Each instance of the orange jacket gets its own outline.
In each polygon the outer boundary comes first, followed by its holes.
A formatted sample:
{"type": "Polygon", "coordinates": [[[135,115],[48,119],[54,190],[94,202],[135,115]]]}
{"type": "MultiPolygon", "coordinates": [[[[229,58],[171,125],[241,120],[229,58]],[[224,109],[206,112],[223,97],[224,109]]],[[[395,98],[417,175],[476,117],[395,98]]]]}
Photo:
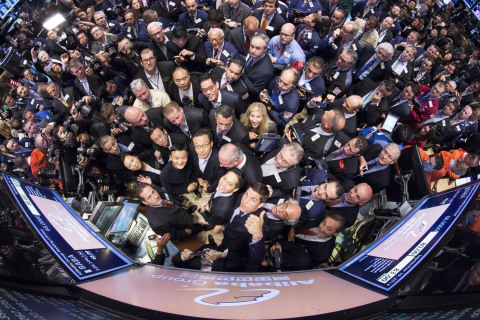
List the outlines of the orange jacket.
{"type": "Polygon", "coordinates": [[[30,167],[33,175],[38,181],[38,171],[48,163],[48,160],[47,153],[38,148],[35,148],[32,152],[30,158],[30,167]]]}
{"type": "Polygon", "coordinates": [[[444,161],[444,165],[442,169],[428,173],[430,177],[430,181],[433,182],[438,180],[442,178],[447,175],[447,174],[450,170],[450,163],[453,158],[453,155],[449,152],[445,151],[441,151],[440,153],[434,155],[441,155],[444,161]]]}
{"type": "MultiPolygon", "coordinates": [[[[461,149],[454,149],[456,150],[452,150],[449,152],[453,155],[453,159],[457,161],[462,161],[464,157],[467,153],[465,150],[461,149]]],[[[458,175],[453,174],[450,170],[447,174],[450,179],[455,180],[459,178],[461,177],[458,175]]]]}

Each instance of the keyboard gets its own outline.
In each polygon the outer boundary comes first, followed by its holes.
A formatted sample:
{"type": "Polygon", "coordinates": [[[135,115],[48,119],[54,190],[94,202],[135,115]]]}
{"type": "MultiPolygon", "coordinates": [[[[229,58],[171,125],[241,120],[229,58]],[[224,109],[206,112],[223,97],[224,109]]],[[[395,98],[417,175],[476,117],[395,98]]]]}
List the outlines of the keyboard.
{"type": "Polygon", "coordinates": [[[149,225],[148,222],[142,219],[137,219],[137,223],[129,234],[127,240],[132,246],[138,247],[141,243],[144,237],[146,231],[149,225]]]}

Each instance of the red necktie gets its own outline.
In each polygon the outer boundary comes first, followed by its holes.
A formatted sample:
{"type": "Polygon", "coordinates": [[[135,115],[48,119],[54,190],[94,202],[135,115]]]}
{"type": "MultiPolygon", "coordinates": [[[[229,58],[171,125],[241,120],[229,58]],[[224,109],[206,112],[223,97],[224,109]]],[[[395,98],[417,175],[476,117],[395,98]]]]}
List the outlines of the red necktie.
{"type": "Polygon", "coordinates": [[[248,54],[249,52],[250,43],[250,39],[249,36],[246,36],[245,47],[245,53],[248,54]]]}
{"type": "Polygon", "coordinates": [[[281,49],[279,54],[279,58],[283,56],[281,55],[283,55],[285,51],[285,47],[283,46],[282,45],[282,49],[281,49]]]}
{"type": "Polygon", "coordinates": [[[225,89],[228,84],[228,81],[226,81],[221,87],[221,89],[225,89]]]}
{"type": "Polygon", "coordinates": [[[304,29],[300,34],[297,41],[300,42],[303,38],[305,34],[306,30],[304,29]]]}

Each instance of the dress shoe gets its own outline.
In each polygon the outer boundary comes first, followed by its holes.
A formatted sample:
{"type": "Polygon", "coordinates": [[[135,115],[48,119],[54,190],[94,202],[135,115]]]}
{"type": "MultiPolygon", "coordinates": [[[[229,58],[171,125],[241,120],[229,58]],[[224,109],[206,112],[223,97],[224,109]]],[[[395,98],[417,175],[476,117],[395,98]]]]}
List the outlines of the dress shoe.
{"type": "Polygon", "coordinates": [[[208,236],[208,244],[212,246],[216,246],[217,245],[212,235],[210,233],[208,236]]]}
{"type": "Polygon", "coordinates": [[[187,211],[190,215],[191,214],[195,212],[198,208],[196,205],[193,205],[191,206],[187,209],[187,211]]]}
{"type": "Polygon", "coordinates": [[[195,197],[201,198],[202,196],[198,189],[194,190],[193,193],[197,196],[195,197]]]}

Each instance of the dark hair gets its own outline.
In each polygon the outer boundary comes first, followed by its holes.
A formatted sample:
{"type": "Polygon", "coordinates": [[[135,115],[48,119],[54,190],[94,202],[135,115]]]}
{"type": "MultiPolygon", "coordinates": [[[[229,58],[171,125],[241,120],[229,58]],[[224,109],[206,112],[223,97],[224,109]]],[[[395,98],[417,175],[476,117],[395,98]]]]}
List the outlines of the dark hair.
{"type": "Polygon", "coordinates": [[[117,111],[115,107],[112,103],[106,103],[102,105],[100,109],[100,115],[103,120],[104,121],[106,122],[110,117],[111,116],[117,113],[117,111]]]}
{"type": "Polygon", "coordinates": [[[332,182],[335,184],[335,190],[336,198],[339,198],[344,193],[344,189],[342,185],[337,181],[332,182]]]}
{"type": "Polygon", "coordinates": [[[200,84],[205,81],[211,80],[214,84],[219,82],[209,73],[204,73],[200,75],[199,80],[199,84],[200,84]]]}
{"type": "Polygon", "coordinates": [[[244,68],[244,63],[239,59],[230,59],[228,62],[227,67],[228,67],[233,63],[244,68]]]}
{"type": "Polygon", "coordinates": [[[210,142],[214,141],[213,140],[213,136],[211,130],[206,128],[202,128],[198,130],[193,134],[192,139],[198,137],[205,135],[207,135],[210,142]]]}
{"type": "Polygon", "coordinates": [[[398,124],[400,125],[397,125],[393,131],[392,130],[391,137],[392,141],[398,144],[400,144],[408,140],[411,134],[411,131],[408,125],[402,124],[398,124]]]}
{"type": "Polygon", "coordinates": [[[140,196],[140,195],[146,187],[150,187],[149,186],[153,188],[154,187],[146,183],[142,182],[138,184],[136,188],[136,197],[145,201],[145,199],[140,196]]]}
{"type": "Polygon", "coordinates": [[[234,116],[235,115],[235,111],[234,108],[228,105],[224,104],[223,104],[214,110],[216,115],[220,115],[224,118],[227,119],[234,116]]]}
{"type": "Polygon", "coordinates": [[[237,175],[238,181],[236,185],[235,184],[235,188],[239,188],[243,187],[243,186],[245,182],[244,176],[242,171],[239,169],[235,167],[230,169],[224,174],[231,172],[237,175]]]}
{"type": "Polygon", "coordinates": [[[220,10],[214,9],[210,11],[209,11],[207,19],[208,21],[212,21],[222,23],[224,19],[224,15],[223,14],[220,10]]]}
{"type": "Polygon", "coordinates": [[[389,92],[393,92],[396,88],[395,83],[392,81],[388,80],[384,82],[385,89],[389,92]]]}
{"type": "Polygon", "coordinates": [[[415,96],[418,94],[419,90],[419,88],[417,84],[413,82],[408,82],[406,86],[407,87],[411,87],[413,92],[415,96]]]}
{"type": "Polygon", "coordinates": [[[188,154],[187,146],[184,144],[173,144],[170,150],[170,154],[175,151],[186,151],[188,154]]]}
{"type": "Polygon", "coordinates": [[[263,0],[263,4],[268,3],[274,3],[275,7],[277,8],[279,4],[278,0],[263,0]]]}
{"type": "Polygon", "coordinates": [[[363,154],[367,149],[369,145],[368,146],[368,141],[365,137],[361,136],[357,136],[353,139],[356,139],[354,146],[360,149],[359,154],[363,154]]]}
{"type": "Polygon", "coordinates": [[[252,190],[260,195],[260,203],[265,203],[269,196],[269,191],[265,184],[259,182],[255,182],[249,186],[252,190]]]}
{"type": "Polygon", "coordinates": [[[172,32],[172,36],[174,39],[187,38],[188,34],[187,28],[183,26],[177,26],[172,32]]]}
{"type": "Polygon", "coordinates": [[[313,56],[307,60],[307,64],[309,64],[311,63],[315,68],[324,69],[325,63],[324,59],[319,56],[313,56]]]}
{"type": "Polygon", "coordinates": [[[435,171],[438,170],[442,169],[444,165],[444,160],[442,156],[440,155],[436,155],[435,157],[434,155],[435,162],[435,166],[433,168],[435,171]]]}
{"type": "Polygon", "coordinates": [[[345,226],[346,222],[344,217],[338,213],[334,211],[329,211],[326,216],[338,222],[339,222],[339,226],[336,231],[336,232],[340,232],[345,229],[345,226]]]}

